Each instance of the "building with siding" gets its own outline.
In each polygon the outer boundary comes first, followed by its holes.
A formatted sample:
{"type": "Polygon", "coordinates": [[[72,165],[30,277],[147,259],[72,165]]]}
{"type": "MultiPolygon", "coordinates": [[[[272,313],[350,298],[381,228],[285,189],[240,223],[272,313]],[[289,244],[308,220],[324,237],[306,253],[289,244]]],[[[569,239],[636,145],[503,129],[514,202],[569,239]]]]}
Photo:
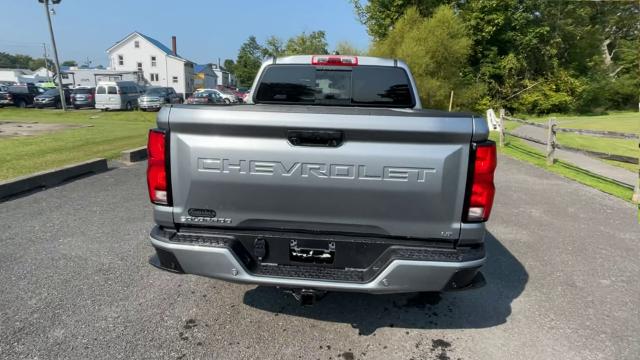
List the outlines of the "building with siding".
{"type": "Polygon", "coordinates": [[[194,92],[194,63],[178,55],[176,38],[172,36],[172,48],[167,47],[159,41],[141,33],[134,31],[107,49],[110,63],[109,69],[119,71],[136,71],[139,75],[138,81],[146,85],[155,86],[173,87],[175,91],[185,98],[194,92]]]}

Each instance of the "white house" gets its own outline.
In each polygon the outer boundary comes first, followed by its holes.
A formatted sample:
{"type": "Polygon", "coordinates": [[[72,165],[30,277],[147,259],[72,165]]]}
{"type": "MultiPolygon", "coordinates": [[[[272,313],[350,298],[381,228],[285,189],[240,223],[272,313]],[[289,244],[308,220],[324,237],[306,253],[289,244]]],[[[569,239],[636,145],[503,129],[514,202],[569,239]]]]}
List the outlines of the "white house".
{"type": "Polygon", "coordinates": [[[39,68],[33,72],[34,74],[44,78],[53,79],[54,77],[54,72],[49,69],[45,67],[41,67],[39,68]]]}
{"type": "Polygon", "coordinates": [[[128,35],[106,50],[110,60],[110,70],[125,71],[136,71],[140,73],[140,81],[152,86],[158,86],[173,87],[176,92],[186,97],[194,92],[194,76],[193,63],[177,55],[176,37],[172,37],[172,50],[157,40],[136,31],[128,35]]]}
{"type": "Polygon", "coordinates": [[[228,71],[223,67],[216,64],[211,64],[212,69],[216,75],[217,79],[217,87],[236,87],[237,83],[235,76],[228,71]]]}

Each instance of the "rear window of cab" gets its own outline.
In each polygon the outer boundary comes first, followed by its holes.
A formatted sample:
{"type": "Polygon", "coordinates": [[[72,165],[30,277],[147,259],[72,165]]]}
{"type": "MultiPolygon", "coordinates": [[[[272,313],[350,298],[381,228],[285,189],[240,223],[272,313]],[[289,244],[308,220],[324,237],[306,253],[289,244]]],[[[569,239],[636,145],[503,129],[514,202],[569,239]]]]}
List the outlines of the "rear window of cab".
{"type": "Polygon", "coordinates": [[[405,70],[398,67],[372,66],[334,67],[326,66],[277,64],[268,66],[261,77],[256,94],[256,102],[263,103],[322,105],[384,107],[394,107],[411,108],[415,106],[410,80],[405,70]]]}

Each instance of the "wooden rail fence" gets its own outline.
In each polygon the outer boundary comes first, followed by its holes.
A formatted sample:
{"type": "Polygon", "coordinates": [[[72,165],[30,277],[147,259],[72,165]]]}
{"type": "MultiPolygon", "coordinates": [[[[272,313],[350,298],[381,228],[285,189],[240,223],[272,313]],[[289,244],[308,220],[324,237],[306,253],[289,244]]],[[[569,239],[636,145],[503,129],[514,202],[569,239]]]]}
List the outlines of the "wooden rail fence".
{"type": "MultiPolygon", "coordinates": [[[[612,160],[625,163],[634,164],[639,164],[639,157],[633,157],[589,150],[577,148],[560,144],[556,141],[556,136],[558,132],[579,134],[578,135],[602,137],[616,139],[640,139],[638,134],[609,131],[563,128],[558,127],[555,119],[551,118],[547,123],[534,122],[516,118],[506,115],[504,109],[500,109],[498,126],[500,146],[504,146],[505,140],[505,135],[511,136],[542,145],[546,145],[546,157],[548,165],[554,164],[555,160],[555,150],[559,149],[578,153],[592,157],[607,160],[612,160]],[[546,142],[537,138],[505,131],[504,124],[504,120],[515,122],[540,128],[547,129],[547,137],[546,142]]],[[[640,203],[640,170],[638,175],[638,180],[634,188],[634,194],[632,200],[636,203],[640,203]]],[[[624,186],[626,185],[612,179],[611,180],[624,186]]]]}
{"type": "Polygon", "coordinates": [[[594,136],[617,139],[640,139],[637,134],[608,131],[589,130],[565,128],[558,128],[554,118],[549,120],[547,124],[541,123],[533,122],[504,115],[504,113],[501,109],[500,114],[499,130],[501,134],[500,139],[501,146],[504,146],[504,134],[512,136],[543,145],[547,145],[547,155],[549,164],[554,162],[548,158],[552,157],[555,149],[560,149],[580,153],[589,156],[607,160],[612,160],[632,164],[639,164],[639,158],[633,157],[615,154],[582,149],[560,144],[556,141],[556,136],[557,132],[575,133],[581,135],[594,136]],[[534,138],[505,131],[503,122],[504,120],[517,122],[523,124],[541,128],[548,129],[547,141],[543,141],[534,138]]]}

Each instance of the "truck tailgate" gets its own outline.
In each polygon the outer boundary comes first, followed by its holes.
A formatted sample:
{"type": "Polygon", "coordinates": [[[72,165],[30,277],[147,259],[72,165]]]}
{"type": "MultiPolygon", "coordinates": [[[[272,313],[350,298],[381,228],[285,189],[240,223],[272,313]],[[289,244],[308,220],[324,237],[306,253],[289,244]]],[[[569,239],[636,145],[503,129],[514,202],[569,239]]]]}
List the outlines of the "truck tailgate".
{"type": "Polygon", "coordinates": [[[158,119],[169,130],[171,174],[181,174],[171,177],[174,223],[185,225],[255,229],[271,229],[344,233],[454,240],[459,236],[469,160],[469,149],[473,131],[473,118],[469,115],[407,110],[260,105],[228,107],[199,107],[177,106],[166,112],[168,119],[158,119]],[[343,138],[325,146],[305,146],[291,139],[301,133],[338,135],[343,138]]]}

